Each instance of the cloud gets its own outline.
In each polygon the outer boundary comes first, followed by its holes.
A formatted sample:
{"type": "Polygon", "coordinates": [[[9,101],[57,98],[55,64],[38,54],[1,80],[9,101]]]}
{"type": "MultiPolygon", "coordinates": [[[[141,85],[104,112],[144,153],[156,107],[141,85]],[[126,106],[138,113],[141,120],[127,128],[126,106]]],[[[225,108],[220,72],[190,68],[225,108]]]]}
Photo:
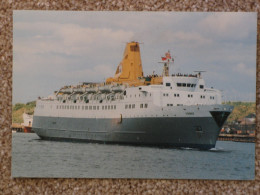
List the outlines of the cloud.
{"type": "Polygon", "coordinates": [[[116,30],[108,28],[89,28],[74,24],[60,24],[49,22],[37,22],[33,23],[19,22],[15,22],[14,25],[14,30],[21,33],[30,32],[32,36],[25,37],[21,36],[15,38],[15,51],[21,53],[28,53],[32,54],[56,52],[63,53],[67,55],[83,55],[89,52],[96,52],[95,48],[102,48],[107,49],[114,46],[119,42],[124,42],[129,39],[133,36],[133,32],[124,30],[116,30]]]}
{"type": "Polygon", "coordinates": [[[256,93],[255,92],[243,91],[243,89],[240,89],[230,88],[223,91],[223,101],[247,101],[251,102],[255,101],[256,95],[256,93]]]}
{"type": "Polygon", "coordinates": [[[246,75],[251,77],[255,77],[256,75],[256,70],[253,68],[247,66],[243,63],[240,63],[236,65],[233,69],[235,71],[241,74],[246,75]]]}
{"type": "Polygon", "coordinates": [[[103,82],[104,80],[105,79],[114,75],[115,71],[110,65],[101,64],[103,65],[99,65],[89,68],[87,68],[79,70],[66,70],[64,71],[59,74],[54,75],[52,75],[65,80],[74,80],[77,82],[83,81],[86,82],[103,82]]]}
{"type": "Polygon", "coordinates": [[[169,42],[171,43],[178,44],[179,46],[183,46],[196,47],[206,45],[208,45],[212,43],[212,40],[206,37],[205,37],[197,32],[193,32],[179,31],[175,32],[171,31],[163,31],[160,37],[162,38],[159,38],[165,42],[169,42]]]}
{"type": "Polygon", "coordinates": [[[204,30],[204,32],[209,33],[210,33],[218,38],[220,37],[224,38],[228,38],[232,40],[235,39],[242,39],[248,37],[251,32],[256,30],[255,29],[256,25],[256,20],[255,13],[243,13],[245,14],[237,13],[216,13],[209,15],[200,21],[199,24],[200,28],[204,30]]]}

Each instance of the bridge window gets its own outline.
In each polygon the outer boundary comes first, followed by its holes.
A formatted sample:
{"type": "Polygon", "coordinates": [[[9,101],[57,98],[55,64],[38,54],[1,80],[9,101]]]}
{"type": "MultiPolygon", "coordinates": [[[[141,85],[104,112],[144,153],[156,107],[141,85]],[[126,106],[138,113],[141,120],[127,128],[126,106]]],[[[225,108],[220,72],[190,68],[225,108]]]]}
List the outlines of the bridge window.
{"type": "Polygon", "coordinates": [[[177,87],[181,87],[181,83],[177,83],[177,87]]]}
{"type": "Polygon", "coordinates": [[[143,104],[140,104],[140,108],[143,108],[143,104]]]}
{"type": "Polygon", "coordinates": [[[191,87],[191,84],[189,83],[188,82],[187,87],[191,87]]]}
{"type": "Polygon", "coordinates": [[[204,85],[200,85],[200,89],[203,89],[204,87],[204,85]]]}
{"type": "Polygon", "coordinates": [[[148,104],[145,104],[144,107],[147,108],[148,106],[148,104]]]}
{"type": "Polygon", "coordinates": [[[171,83],[166,83],[166,86],[171,86],[171,83]]]}
{"type": "Polygon", "coordinates": [[[185,87],[186,87],[186,83],[182,83],[182,86],[185,87]]]}

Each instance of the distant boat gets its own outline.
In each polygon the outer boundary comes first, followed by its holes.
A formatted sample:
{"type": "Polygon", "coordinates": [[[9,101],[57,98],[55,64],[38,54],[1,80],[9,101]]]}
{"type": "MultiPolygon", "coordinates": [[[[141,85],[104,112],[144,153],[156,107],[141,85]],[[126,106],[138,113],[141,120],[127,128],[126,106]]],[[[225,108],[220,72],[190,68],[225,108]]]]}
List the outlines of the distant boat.
{"type": "Polygon", "coordinates": [[[32,127],[33,119],[33,115],[28,115],[30,114],[23,113],[23,118],[24,122],[21,124],[23,128],[23,132],[27,133],[31,133],[33,132],[32,127]]]}

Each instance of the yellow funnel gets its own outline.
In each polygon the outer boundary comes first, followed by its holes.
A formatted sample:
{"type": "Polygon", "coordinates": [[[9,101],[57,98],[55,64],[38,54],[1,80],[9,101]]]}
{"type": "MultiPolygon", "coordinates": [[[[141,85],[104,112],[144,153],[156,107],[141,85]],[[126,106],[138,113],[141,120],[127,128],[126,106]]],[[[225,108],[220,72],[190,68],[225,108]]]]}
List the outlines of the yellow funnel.
{"type": "Polygon", "coordinates": [[[130,82],[139,80],[138,79],[138,77],[142,77],[143,75],[142,63],[141,60],[139,43],[137,42],[129,42],[131,43],[127,43],[122,60],[118,66],[115,74],[114,77],[111,77],[106,80],[107,85],[108,84],[113,82],[120,83],[124,83],[130,81],[130,82]]]}

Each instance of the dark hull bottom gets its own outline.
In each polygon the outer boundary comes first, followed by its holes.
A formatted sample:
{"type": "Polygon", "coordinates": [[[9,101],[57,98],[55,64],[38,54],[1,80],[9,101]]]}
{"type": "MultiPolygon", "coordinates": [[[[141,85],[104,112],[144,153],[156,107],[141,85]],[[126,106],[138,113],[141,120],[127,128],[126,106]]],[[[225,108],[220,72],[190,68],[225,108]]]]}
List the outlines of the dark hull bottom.
{"type": "Polygon", "coordinates": [[[204,149],[214,148],[219,134],[220,128],[212,117],[200,117],[194,118],[190,117],[182,118],[130,118],[121,120],[119,119],[95,119],[73,118],[68,118],[40,117],[34,116],[33,130],[43,139],[66,141],[94,142],[98,143],[134,145],[144,146],[169,147],[186,147],[204,149]]]}
{"type": "Polygon", "coordinates": [[[167,143],[163,144],[164,143],[156,144],[147,144],[145,143],[119,142],[106,141],[90,140],[75,139],[67,138],[63,138],[51,137],[47,137],[39,136],[41,139],[46,140],[54,141],[67,142],[86,143],[96,143],[100,144],[119,145],[132,146],[149,147],[168,148],[196,148],[202,150],[208,150],[215,147],[216,146],[212,144],[206,145],[208,144],[202,144],[176,143],[170,143],[172,144],[167,143]]]}

